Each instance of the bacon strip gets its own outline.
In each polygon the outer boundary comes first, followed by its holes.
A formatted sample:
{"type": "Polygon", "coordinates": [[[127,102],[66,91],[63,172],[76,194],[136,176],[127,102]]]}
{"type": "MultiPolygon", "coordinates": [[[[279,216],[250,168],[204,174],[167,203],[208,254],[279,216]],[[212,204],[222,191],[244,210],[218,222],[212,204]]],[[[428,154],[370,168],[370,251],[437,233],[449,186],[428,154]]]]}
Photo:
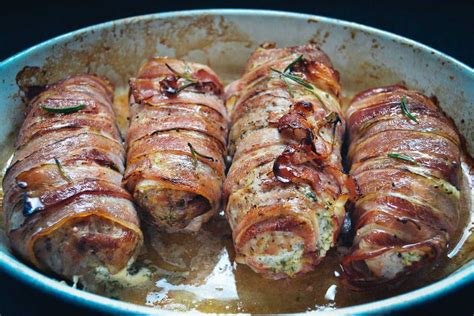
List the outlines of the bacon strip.
{"type": "Polygon", "coordinates": [[[249,265],[252,269],[266,277],[275,279],[291,277],[313,270],[336,240],[345,215],[345,203],[355,192],[351,180],[342,173],[340,150],[345,122],[341,112],[339,97],[340,88],[338,75],[325,54],[313,45],[277,49],[272,45],[263,45],[249,58],[244,76],[226,88],[227,105],[231,110],[232,126],[229,139],[230,143],[229,150],[234,159],[224,185],[224,197],[227,202],[225,212],[232,229],[237,262],[249,265]]]}
{"type": "Polygon", "coordinates": [[[124,180],[127,187],[142,210],[143,219],[163,231],[171,232],[183,230],[196,231],[219,209],[225,168],[224,160],[227,144],[227,113],[222,101],[223,87],[214,72],[206,66],[170,58],[159,57],[149,61],[142,66],[136,78],[130,79],[131,94],[130,101],[130,126],[126,140],[127,148],[127,167],[124,180]]]}
{"type": "Polygon", "coordinates": [[[124,152],[112,108],[113,88],[109,82],[96,76],[83,74],[71,77],[48,87],[29,103],[24,122],[19,132],[16,144],[17,150],[3,180],[5,220],[7,232],[12,249],[19,255],[40,269],[55,273],[69,280],[74,276],[93,272],[96,267],[105,265],[112,274],[122,269],[136,256],[143,241],[138,218],[129,193],[121,185],[124,168],[124,152]],[[73,109],[78,106],[79,110],[68,113],[49,112],[49,108],[73,109]]]}
{"type": "Polygon", "coordinates": [[[347,280],[358,287],[375,286],[412,274],[424,267],[436,262],[445,251],[449,241],[459,224],[458,206],[459,202],[458,180],[460,169],[460,139],[452,123],[430,99],[420,93],[398,85],[367,90],[354,97],[347,111],[350,140],[349,157],[352,166],[350,173],[357,183],[361,194],[360,198],[355,204],[352,219],[356,233],[351,253],[342,262],[347,280]]]}

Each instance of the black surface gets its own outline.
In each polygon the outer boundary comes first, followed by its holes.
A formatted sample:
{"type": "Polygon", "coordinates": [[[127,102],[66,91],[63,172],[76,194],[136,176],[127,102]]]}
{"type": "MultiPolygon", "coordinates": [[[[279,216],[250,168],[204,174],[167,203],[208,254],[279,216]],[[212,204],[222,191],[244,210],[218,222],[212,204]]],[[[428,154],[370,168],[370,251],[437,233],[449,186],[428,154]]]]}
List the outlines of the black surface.
{"type": "MultiPolygon", "coordinates": [[[[272,2],[258,1],[178,1],[98,1],[39,1],[32,4],[22,1],[10,1],[8,7],[3,3],[0,12],[0,61],[22,50],[55,36],[90,25],[114,19],[150,13],[190,9],[215,8],[252,8],[282,10],[308,13],[337,18],[369,25],[407,37],[437,49],[469,65],[474,67],[474,1],[419,1],[415,0],[383,1],[276,1],[272,2]]],[[[91,311],[64,302],[24,285],[0,272],[0,316],[13,315],[41,315],[45,314],[62,315],[92,315],[91,311]]],[[[427,315],[440,314],[447,315],[474,315],[474,284],[432,302],[409,310],[404,314],[427,315]]]]}

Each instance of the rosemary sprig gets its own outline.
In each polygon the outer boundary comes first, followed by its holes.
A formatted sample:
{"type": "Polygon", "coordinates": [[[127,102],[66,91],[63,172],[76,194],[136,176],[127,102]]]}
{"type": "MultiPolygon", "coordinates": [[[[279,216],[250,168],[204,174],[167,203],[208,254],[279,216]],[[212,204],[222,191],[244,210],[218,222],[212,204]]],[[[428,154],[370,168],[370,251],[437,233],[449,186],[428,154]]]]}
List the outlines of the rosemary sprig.
{"type": "Polygon", "coordinates": [[[188,73],[181,73],[172,68],[169,64],[165,63],[165,66],[179,78],[182,78],[188,81],[196,83],[196,81],[193,77],[192,79],[192,74],[188,73]]]}
{"type": "MultiPolygon", "coordinates": [[[[184,83],[175,90],[173,94],[177,94],[189,87],[197,84],[199,82],[192,78],[192,73],[181,73],[177,71],[168,64],[166,62],[165,65],[177,78],[181,78],[187,81],[188,82],[184,83]]],[[[186,63],[186,67],[190,68],[188,67],[186,63]]]]}
{"type": "Polygon", "coordinates": [[[67,182],[71,182],[72,184],[73,180],[69,177],[71,176],[67,175],[62,166],[59,160],[55,157],[54,156],[54,160],[60,174],[67,182]]]}
{"type": "Polygon", "coordinates": [[[403,114],[409,118],[409,119],[413,121],[417,124],[418,124],[418,121],[415,116],[408,111],[407,106],[407,100],[405,96],[403,96],[400,103],[403,114]]]}
{"type": "Polygon", "coordinates": [[[183,90],[191,86],[196,85],[196,82],[191,82],[184,84],[180,86],[176,89],[175,94],[177,94],[183,90]]]}
{"type": "Polygon", "coordinates": [[[42,105],[41,108],[46,111],[48,112],[55,113],[69,114],[70,113],[76,112],[85,108],[87,106],[84,104],[78,104],[80,105],[70,107],[62,108],[58,108],[50,107],[46,105],[42,105]]]}
{"type": "Polygon", "coordinates": [[[212,157],[204,155],[196,151],[191,144],[192,143],[187,143],[188,147],[189,147],[192,154],[193,160],[193,164],[196,169],[197,165],[197,156],[199,156],[205,159],[212,160],[210,161],[214,161],[216,160],[212,157]]]}
{"type": "Polygon", "coordinates": [[[293,66],[295,65],[302,60],[303,56],[302,54],[300,55],[285,68],[283,72],[286,73],[291,73],[293,66]]]}
{"type": "Polygon", "coordinates": [[[288,92],[292,98],[294,97],[294,93],[292,88],[291,87],[291,86],[286,78],[282,78],[287,87],[288,92]]]}
{"type": "Polygon", "coordinates": [[[313,90],[313,87],[308,83],[304,80],[300,78],[297,76],[291,74],[293,66],[295,65],[302,60],[303,56],[302,54],[301,54],[286,67],[285,68],[282,72],[273,68],[269,68],[273,71],[279,74],[281,79],[283,80],[287,87],[287,89],[291,97],[294,97],[293,89],[292,89],[290,84],[289,84],[288,80],[291,80],[299,84],[304,86],[306,89],[313,90]]]}
{"type": "Polygon", "coordinates": [[[388,153],[387,156],[394,159],[397,159],[409,162],[413,164],[418,165],[417,161],[411,157],[410,156],[396,153],[388,153]]]}
{"type": "Polygon", "coordinates": [[[269,68],[273,71],[284,77],[297,83],[301,85],[307,89],[312,91],[313,89],[312,85],[307,82],[299,77],[288,73],[285,73],[273,68],[269,68]]]}

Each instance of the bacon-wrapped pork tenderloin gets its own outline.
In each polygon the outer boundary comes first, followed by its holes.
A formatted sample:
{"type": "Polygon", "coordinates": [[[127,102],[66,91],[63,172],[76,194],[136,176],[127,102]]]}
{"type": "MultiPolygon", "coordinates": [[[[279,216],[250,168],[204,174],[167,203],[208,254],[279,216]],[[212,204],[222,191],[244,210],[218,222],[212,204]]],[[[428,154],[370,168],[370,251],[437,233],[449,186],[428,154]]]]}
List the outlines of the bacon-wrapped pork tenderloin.
{"type": "Polygon", "coordinates": [[[97,267],[106,267],[110,273],[119,272],[136,255],[143,239],[137,215],[129,193],[122,186],[122,175],[124,171],[124,151],[112,108],[113,88],[106,80],[93,75],[77,75],[50,86],[29,103],[25,120],[18,134],[15,154],[3,180],[6,231],[14,251],[40,269],[55,273],[68,279],[91,272],[97,267]]]}
{"type": "Polygon", "coordinates": [[[432,262],[436,261],[445,250],[458,225],[459,220],[458,207],[460,195],[458,188],[458,177],[460,173],[460,140],[453,124],[429,98],[418,92],[409,90],[401,86],[391,86],[365,91],[354,97],[347,112],[350,140],[348,157],[351,164],[351,174],[358,185],[361,194],[355,205],[352,215],[352,222],[356,231],[352,251],[343,261],[344,270],[349,281],[359,286],[380,284],[414,272],[432,262]]]}
{"type": "Polygon", "coordinates": [[[314,45],[308,45],[279,49],[270,44],[264,44],[249,59],[244,76],[226,88],[227,104],[231,109],[231,128],[229,140],[229,149],[234,159],[225,183],[224,192],[227,201],[226,215],[232,229],[237,262],[246,264],[265,277],[277,279],[289,277],[312,270],[335,243],[345,216],[345,203],[354,191],[349,178],[342,173],[340,150],[345,122],[341,112],[339,97],[340,88],[338,74],[333,68],[328,57],[314,45]]]}
{"type": "Polygon", "coordinates": [[[130,80],[131,91],[130,106],[130,126],[127,138],[127,166],[125,180],[128,188],[141,208],[144,220],[153,224],[161,231],[196,231],[220,208],[222,185],[225,171],[224,158],[226,151],[226,142],[228,119],[222,98],[223,88],[215,73],[207,66],[170,58],[155,58],[142,65],[137,77],[130,80]]]}

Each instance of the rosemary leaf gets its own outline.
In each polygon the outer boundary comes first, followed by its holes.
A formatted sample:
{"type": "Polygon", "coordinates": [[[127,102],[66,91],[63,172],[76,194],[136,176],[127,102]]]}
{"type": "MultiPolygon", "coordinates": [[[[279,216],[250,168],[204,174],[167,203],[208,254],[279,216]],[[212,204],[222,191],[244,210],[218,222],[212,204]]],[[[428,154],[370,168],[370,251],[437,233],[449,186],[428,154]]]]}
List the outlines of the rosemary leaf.
{"type": "Polygon", "coordinates": [[[411,120],[418,124],[418,121],[415,116],[408,111],[407,106],[407,100],[405,96],[403,96],[400,103],[403,114],[409,118],[411,120]]]}
{"type": "Polygon", "coordinates": [[[214,161],[216,160],[212,157],[204,155],[196,151],[191,144],[192,143],[187,143],[188,147],[189,147],[193,157],[193,164],[196,169],[197,165],[197,156],[199,156],[205,159],[212,160],[210,161],[214,161]]]}
{"type": "Polygon", "coordinates": [[[41,108],[46,111],[48,112],[55,113],[69,114],[70,113],[76,112],[85,108],[87,106],[84,104],[78,104],[80,105],[69,107],[61,108],[49,107],[46,105],[42,105],[41,108]]]}
{"type": "Polygon", "coordinates": [[[286,78],[282,78],[285,83],[287,87],[288,92],[292,98],[294,97],[294,93],[292,88],[291,87],[291,86],[286,78]]]}
{"type": "MultiPolygon", "coordinates": [[[[182,78],[188,80],[186,81],[195,82],[193,83],[197,82],[193,79],[191,74],[189,73],[181,73],[172,68],[169,64],[165,63],[165,66],[179,78],[182,78]]],[[[187,66],[188,68],[190,67],[188,66],[187,66]]]]}
{"type": "Polygon", "coordinates": [[[178,89],[176,89],[175,94],[177,94],[187,88],[196,84],[196,82],[191,82],[184,84],[178,87],[178,89]]]}
{"type": "Polygon", "coordinates": [[[66,173],[63,168],[59,160],[55,157],[54,156],[54,160],[60,174],[67,182],[71,182],[72,183],[73,181],[66,173]]]}
{"type": "Polygon", "coordinates": [[[307,89],[312,91],[313,89],[312,85],[307,82],[299,77],[291,74],[282,72],[273,68],[269,68],[273,71],[277,73],[281,76],[291,80],[301,85],[307,89]]]}
{"type": "Polygon", "coordinates": [[[396,153],[388,153],[387,156],[394,159],[397,159],[409,162],[413,164],[418,165],[418,164],[415,159],[407,155],[400,154],[396,153]]]}
{"type": "Polygon", "coordinates": [[[292,67],[302,60],[303,56],[302,54],[300,55],[285,68],[283,72],[286,73],[291,73],[292,67]]]}

